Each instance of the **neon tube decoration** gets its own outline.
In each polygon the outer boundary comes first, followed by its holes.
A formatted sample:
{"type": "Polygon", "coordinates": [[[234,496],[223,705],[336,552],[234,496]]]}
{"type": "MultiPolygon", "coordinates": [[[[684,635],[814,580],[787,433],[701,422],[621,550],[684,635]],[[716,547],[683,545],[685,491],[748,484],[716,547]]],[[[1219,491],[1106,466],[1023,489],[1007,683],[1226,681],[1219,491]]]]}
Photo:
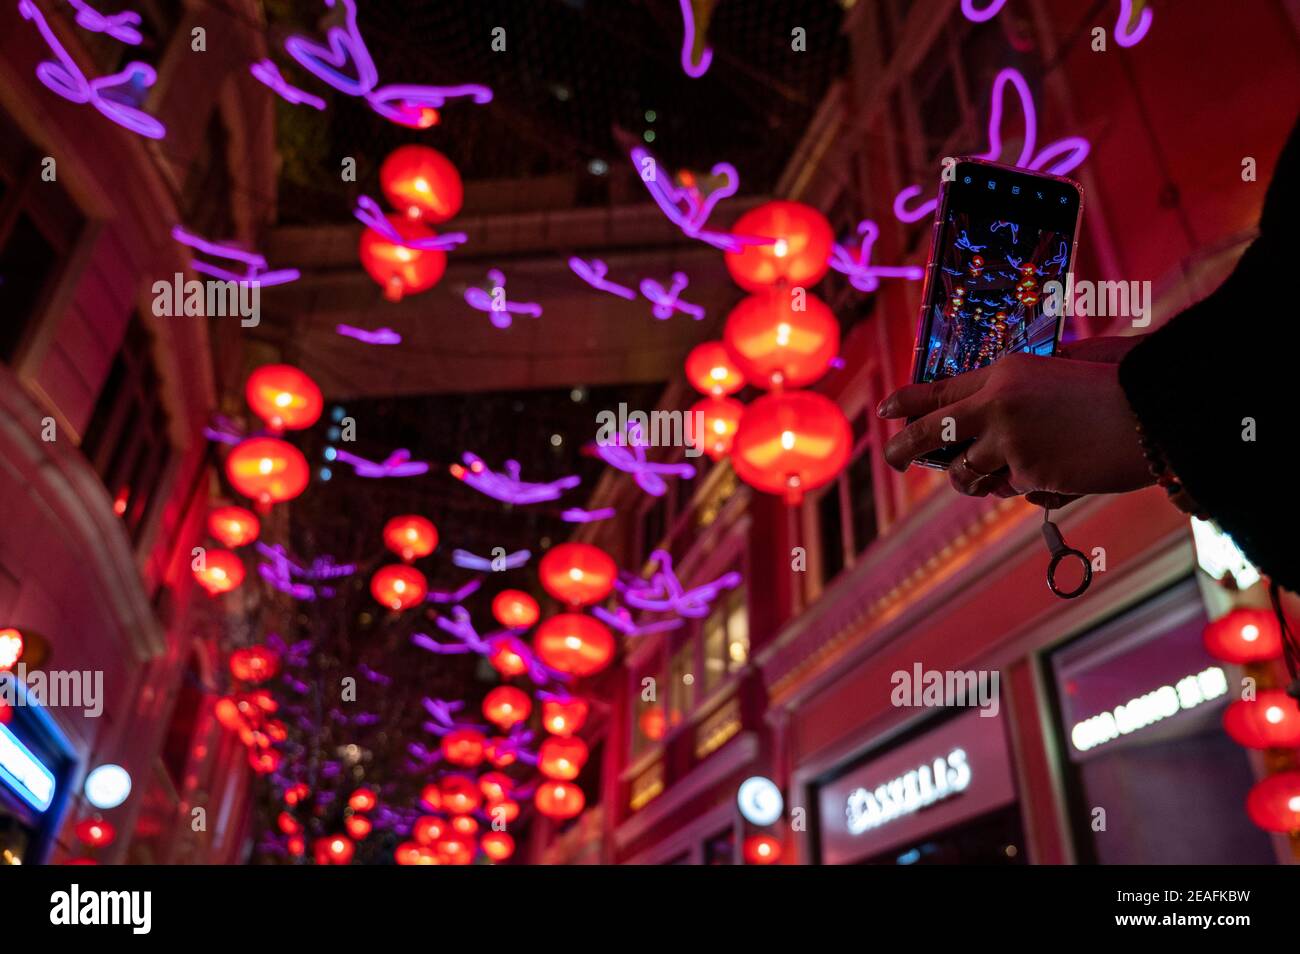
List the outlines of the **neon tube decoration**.
{"type": "Polygon", "coordinates": [[[466,703],[462,700],[451,702],[445,700],[423,697],[421,702],[434,721],[424,723],[425,730],[440,736],[458,729],[472,729],[486,734],[491,731],[488,726],[469,722],[457,722],[453,715],[462,710],[466,703]]]}
{"type": "Polygon", "coordinates": [[[131,132],[152,139],[163,139],[167,129],[160,120],[118,98],[128,96],[131,88],[146,89],[155,85],[157,74],[153,67],[138,61],[131,61],[121,71],[89,80],[53,32],[44,16],[31,0],[19,0],[18,9],[21,16],[34,24],[56,60],[43,60],[36,66],[36,76],[49,90],[75,104],[90,104],[102,115],[131,132]]]}
{"type": "Polygon", "coordinates": [[[70,5],[76,10],[75,20],[78,25],[89,32],[103,33],[126,45],[140,45],[143,38],[137,27],[141,24],[142,20],[140,13],[128,10],[113,14],[105,14],[92,7],[83,0],[69,0],[70,5]]]}
{"type": "MultiPolygon", "coordinates": [[[[1044,170],[1052,174],[1063,175],[1081,164],[1090,152],[1090,143],[1082,137],[1068,137],[1054,141],[1035,154],[1037,139],[1037,115],[1032,94],[1022,74],[1009,66],[998,73],[992,87],[990,116],[987,128],[990,147],[979,159],[1000,160],[1003,146],[1002,126],[1004,89],[1009,83],[1017,94],[1024,122],[1024,137],[1019,157],[1011,164],[1034,171],[1044,170]]],[[[893,201],[893,213],[902,222],[913,223],[932,215],[937,205],[937,198],[931,198],[914,207],[907,204],[923,193],[922,186],[912,185],[900,191],[893,201]]]]}
{"type": "Polygon", "coordinates": [[[961,7],[963,15],[968,19],[975,23],[985,22],[996,16],[1005,4],[1007,0],[992,0],[986,8],[977,8],[975,0],[962,0],[961,7]]]}
{"type": "Polygon", "coordinates": [[[229,445],[239,445],[247,436],[243,428],[239,427],[230,419],[224,415],[213,414],[212,423],[204,428],[203,433],[207,439],[229,445]]]}
{"type": "MultiPolygon", "coordinates": [[[[491,572],[497,569],[494,559],[482,557],[462,549],[454,549],[452,556],[452,562],[458,567],[486,572],[491,572]]],[[[503,569],[513,569],[526,565],[532,555],[529,550],[520,550],[511,553],[502,558],[503,569]]]]}
{"type": "Polygon", "coordinates": [[[597,510],[587,510],[577,507],[565,509],[560,515],[562,521],[574,523],[587,523],[600,521],[612,518],[616,513],[615,508],[604,508],[597,510]]]}
{"type": "Polygon", "coordinates": [[[459,605],[452,607],[450,619],[440,615],[435,620],[437,626],[453,638],[454,642],[441,642],[424,633],[414,633],[411,638],[412,643],[427,651],[442,655],[457,655],[471,652],[489,658],[504,645],[521,658],[531,679],[540,685],[556,682],[567,683],[571,677],[547,666],[538,659],[530,647],[510,631],[501,631],[484,637],[479,634],[473,625],[469,612],[459,605]]]}
{"type": "Polygon", "coordinates": [[[682,186],[675,185],[663,172],[664,167],[653,153],[641,146],[635,146],[630,151],[630,156],[639,177],[668,219],[690,238],[698,239],[724,251],[741,251],[746,245],[773,244],[773,239],[755,236],[743,236],[709,230],[704,227],[716,204],[724,198],[735,195],[739,187],[739,176],[734,166],[724,162],[715,164],[710,171],[711,177],[721,179],[722,183],[706,195],[702,194],[693,173],[682,173],[682,186]]]}
{"type": "Polygon", "coordinates": [[[354,0],[325,0],[326,7],[340,6],[344,12],[344,26],[331,26],[326,32],[327,46],[300,34],[285,39],[284,50],[302,67],[322,81],[344,94],[363,99],[373,112],[394,123],[414,128],[427,128],[438,121],[438,110],[451,98],[469,98],[478,105],[492,101],[492,90],[480,85],[435,86],[408,84],[391,85],[378,88],[379,74],[357,24],[357,12],[354,0]]]}
{"type": "Polygon", "coordinates": [[[680,294],[689,284],[687,276],[681,272],[673,272],[670,286],[666,289],[658,282],[652,279],[643,279],[639,286],[642,295],[652,302],[652,315],[659,320],[665,320],[671,317],[675,311],[679,311],[698,321],[705,317],[705,309],[701,306],[680,300],[680,294]]]}
{"type": "Polygon", "coordinates": [[[457,604],[461,603],[480,588],[482,584],[482,577],[472,579],[456,590],[430,590],[426,596],[426,602],[438,604],[457,604]]]}
{"type": "Polygon", "coordinates": [[[449,469],[453,476],[487,496],[509,504],[526,505],[558,499],[567,490],[577,486],[581,481],[579,475],[570,475],[545,483],[526,482],[520,479],[521,467],[517,461],[507,459],[501,472],[491,470],[479,457],[467,451],[462,454],[463,465],[455,462],[449,469]]]}
{"type": "MultiPolygon", "coordinates": [[[[1152,24],[1154,13],[1149,5],[1145,6],[1138,18],[1137,23],[1133,23],[1133,0],[1120,0],[1119,11],[1114,31],[1115,40],[1122,47],[1132,47],[1144,39],[1152,24]]],[[[961,7],[962,13],[968,20],[978,23],[986,22],[999,14],[1007,0],[993,0],[985,7],[978,7],[975,0],[962,0],[961,7]]]]}
{"type": "Polygon", "coordinates": [[[260,541],[255,544],[257,552],[267,559],[270,563],[258,563],[258,573],[272,587],[296,599],[311,601],[319,596],[328,598],[335,594],[334,589],[327,586],[315,587],[305,583],[294,583],[293,577],[319,582],[352,575],[356,570],[356,564],[337,564],[328,556],[316,558],[309,567],[305,567],[289,557],[284,546],[279,544],[268,544],[260,541]]]}
{"type": "Polygon", "coordinates": [[[369,331],[345,324],[338,324],[335,330],[339,335],[352,338],[368,345],[383,346],[400,344],[402,340],[401,335],[391,329],[386,327],[369,331]]]}
{"type": "Polygon", "coordinates": [[[679,629],[686,621],[680,618],[658,621],[642,625],[636,625],[628,608],[621,607],[612,612],[600,606],[592,607],[591,614],[613,629],[630,638],[679,629]]]}
{"type": "Polygon", "coordinates": [[[633,577],[617,581],[616,585],[628,606],[649,612],[671,612],[683,617],[697,619],[707,615],[714,601],[723,590],[734,589],[743,580],[739,572],[731,571],[708,583],[689,589],[685,588],[674,571],[672,557],[667,551],[658,548],[650,555],[658,568],[649,580],[633,577]]]}
{"type": "Polygon", "coordinates": [[[376,201],[365,195],[360,195],[357,200],[353,213],[355,218],[370,229],[382,235],[387,242],[407,248],[424,251],[432,250],[441,251],[450,251],[467,240],[466,234],[462,232],[441,233],[429,238],[415,239],[408,239],[402,236],[387,218],[376,201]]]}
{"type": "Polygon", "coordinates": [[[623,472],[631,474],[642,490],[654,496],[661,496],[668,490],[663,476],[674,476],[689,479],[695,476],[695,468],[687,463],[670,464],[649,462],[646,458],[646,444],[638,421],[629,421],[625,429],[611,442],[594,444],[595,453],[608,464],[623,472]]]}
{"type": "Polygon", "coordinates": [[[266,271],[268,264],[265,257],[255,252],[248,252],[231,243],[207,239],[178,225],[170,231],[174,240],[202,254],[244,264],[244,273],[237,273],[227,268],[194,258],[190,261],[194,271],[220,280],[255,284],[265,288],[295,281],[301,276],[298,269],[285,269],[266,271]]]}
{"type": "Polygon", "coordinates": [[[367,478],[381,478],[417,476],[427,473],[431,467],[428,463],[411,460],[411,452],[406,449],[397,449],[383,461],[377,463],[342,450],[336,450],[335,459],[352,466],[357,476],[367,478]]]}
{"type": "Polygon", "coordinates": [[[679,0],[684,24],[684,32],[681,53],[681,64],[684,72],[691,78],[700,78],[709,70],[713,56],[713,49],[703,44],[698,62],[693,60],[696,41],[697,26],[695,21],[692,0],[679,0]]]}
{"type": "Polygon", "coordinates": [[[604,277],[608,274],[608,265],[602,259],[593,259],[588,262],[578,257],[574,256],[567,261],[571,270],[586,283],[597,290],[608,292],[630,301],[636,300],[637,294],[635,290],[608,280],[604,277]]]}
{"type": "Polygon", "coordinates": [[[307,105],[322,112],[327,106],[322,98],[292,85],[284,78],[276,64],[269,59],[264,59],[250,65],[249,70],[254,77],[287,102],[294,105],[307,105]]]}
{"type": "Polygon", "coordinates": [[[880,233],[878,226],[873,220],[864,220],[858,224],[857,233],[862,237],[857,253],[850,252],[846,246],[834,243],[829,261],[830,267],[845,275],[854,289],[864,292],[873,292],[878,289],[881,278],[899,278],[913,281],[922,279],[924,272],[922,268],[914,266],[877,266],[871,264],[871,251],[880,233]]]}
{"type": "Polygon", "coordinates": [[[543,310],[541,305],[534,302],[512,302],[505,298],[504,289],[506,278],[503,272],[497,269],[490,269],[486,275],[491,285],[491,291],[475,286],[465,289],[464,299],[471,307],[487,313],[493,326],[499,329],[509,328],[513,322],[512,315],[519,314],[534,318],[542,317],[543,310]]]}

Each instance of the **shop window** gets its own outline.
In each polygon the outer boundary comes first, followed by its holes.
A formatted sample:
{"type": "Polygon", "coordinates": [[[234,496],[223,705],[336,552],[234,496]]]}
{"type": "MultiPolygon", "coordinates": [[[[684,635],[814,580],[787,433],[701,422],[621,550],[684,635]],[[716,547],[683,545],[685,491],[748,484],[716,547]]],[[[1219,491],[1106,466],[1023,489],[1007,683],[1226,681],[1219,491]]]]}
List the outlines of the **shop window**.
{"type": "Polygon", "coordinates": [[[0,361],[11,364],[58,280],[62,267],[83,227],[84,219],[58,181],[50,182],[41,179],[45,159],[4,115],[0,115],[0,317],[0,361]]]}
{"type": "Polygon", "coordinates": [[[632,737],[632,757],[634,758],[658,744],[666,736],[668,727],[665,706],[663,676],[657,659],[639,671],[631,688],[634,695],[632,737]]]}
{"type": "Polygon", "coordinates": [[[132,321],[97,402],[82,445],[83,451],[109,491],[115,512],[122,520],[133,543],[138,543],[162,482],[171,451],[168,435],[168,418],[162,403],[160,383],[154,368],[149,337],[137,315],[132,321]]]}
{"type": "Polygon", "coordinates": [[[694,709],[695,666],[696,645],[694,641],[687,641],[676,650],[671,659],[669,670],[668,728],[674,728],[694,709]]]}
{"type": "Polygon", "coordinates": [[[719,597],[702,627],[702,640],[704,663],[704,692],[706,696],[722,684],[728,676],[742,669],[749,660],[749,640],[746,592],[743,588],[737,588],[719,597]]]}
{"type": "Polygon", "coordinates": [[[854,455],[845,469],[817,498],[814,512],[821,585],[825,587],[858,558],[878,536],[878,516],[873,475],[874,459],[874,441],[870,427],[865,421],[867,411],[862,411],[853,421],[855,444],[854,455]]]}
{"type": "Polygon", "coordinates": [[[192,656],[180,683],[162,753],[163,766],[176,791],[184,790],[183,777],[188,763],[196,725],[203,704],[204,694],[196,656],[192,656]]]}

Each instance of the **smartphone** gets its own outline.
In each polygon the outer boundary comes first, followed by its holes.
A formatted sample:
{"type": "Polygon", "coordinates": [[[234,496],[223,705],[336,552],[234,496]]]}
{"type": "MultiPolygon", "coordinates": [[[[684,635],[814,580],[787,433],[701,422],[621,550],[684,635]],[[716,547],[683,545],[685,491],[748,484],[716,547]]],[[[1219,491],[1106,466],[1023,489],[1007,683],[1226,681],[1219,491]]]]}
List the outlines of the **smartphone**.
{"type": "MultiPolygon", "coordinates": [[[[1082,210],[1081,186],[1069,179],[977,159],[958,159],[940,188],[929,261],[926,271],[913,360],[912,383],[928,383],[985,367],[1005,355],[1020,352],[1047,355],[1055,353],[1062,332],[1064,308],[1045,309],[1044,285],[1053,280],[1064,284],[1075,255],[1082,210]]],[[[916,463],[945,470],[972,442],[966,439],[917,458],[916,463]]]]}

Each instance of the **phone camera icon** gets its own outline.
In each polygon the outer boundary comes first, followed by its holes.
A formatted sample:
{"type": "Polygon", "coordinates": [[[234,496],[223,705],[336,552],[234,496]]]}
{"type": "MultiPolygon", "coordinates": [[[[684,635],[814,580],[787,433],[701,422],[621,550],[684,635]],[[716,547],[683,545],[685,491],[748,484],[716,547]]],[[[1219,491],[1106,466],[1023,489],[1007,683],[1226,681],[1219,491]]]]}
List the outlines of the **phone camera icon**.
{"type": "Polygon", "coordinates": [[[1018,185],[1014,185],[1010,188],[1013,195],[1020,195],[1020,188],[1018,185]]]}
{"type": "Polygon", "coordinates": [[[1037,198],[1040,200],[1044,199],[1044,193],[1040,191],[1039,191],[1035,193],[1037,198]]]}
{"type": "Polygon", "coordinates": [[[1061,205],[1062,204],[1067,204],[1068,200],[1068,196],[1061,196],[1059,200],[1061,205]]]}
{"type": "Polygon", "coordinates": [[[995,180],[987,180],[987,188],[991,190],[995,189],[996,185],[995,180]]]}
{"type": "Polygon", "coordinates": [[[972,180],[972,177],[968,175],[969,176],[965,176],[963,180],[964,184],[971,184],[972,180]]]}

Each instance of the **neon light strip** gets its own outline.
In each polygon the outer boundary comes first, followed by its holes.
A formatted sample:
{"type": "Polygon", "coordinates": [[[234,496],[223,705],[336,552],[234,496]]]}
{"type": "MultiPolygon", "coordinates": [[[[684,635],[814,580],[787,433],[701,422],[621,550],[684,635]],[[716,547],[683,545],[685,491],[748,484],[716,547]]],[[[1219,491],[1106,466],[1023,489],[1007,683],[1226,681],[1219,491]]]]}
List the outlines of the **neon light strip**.
{"type": "Polygon", "coordinates": [[[688,463],[666,464],[649,462],[646,458],[646,442],[642,435],[639,423],[632,421],[614,442],[594,444],[595,453],[611,466],[632,475],[642,490],[654,496],[662,496],[668,488],[662,476],[676,476],[689,479],[695,476],[695,468],[688,463]]]}
{"type": "Polygon", "coordinates": [[[429,238],[411,239],[403,237],[385,215],[376,201],[365,195],[360,195],[353,210],[354,217],[364,225],[383,236],[387,240],[393,244],[416,250],[426,251],[430,250],[448,251],[465,242],[467,238],[465,233],[444,233],[429,238]]]}
{"type": "Polygon", "coordinates": [[[689,189],[664,183],[663,165],[648,149],[638,146],[630,149],[630,156],[639,177],[668,219],[676,225],[689,237],[703,241],[725,251],[739,251],[747,245],[772,244],[774,239],[754,236],[742,236],[705,230],[704,226],[717,203],[722,199],[735,195],[739,187],[739,177],[735,167],[728,163],[718,163],[711,170],[711,176],[723,178],[724,183],[706,196],[702,196],[697,189],[689,189]],[[644,174],[647,167],[654,173],[648,180],[644,174]]]}
{"type": "Polygon", "coordinates": [[[595,289],[608,292],[628,300],[635,300],[637,294],[635,290],[607,280],[608,267],[606,263],[599,259],[593,259],[589,262],[575,256],[570,258],[568,262],[570,269],[586,283],[595,289]]]}
{"type": "Polygon", "coordinates": [[[87,31],[103,33],[127,45],[139,45],[143,38],[137,27],[142,21],[141,15],[133,11],[127,11],[106,15],[95,9],[82,0],[69,0],[70,5],[77,11],[75,18],[77,24],[87,31]]]}
{"type": "Polygon", "coordinates": [[[696,30],[692,0],[679,0],[684,24],[684,33],[680,59],[683,71],[692,78],[702,77],[708,70],[712,62],[713,52],[709,46],[703,46],[698,64],[692,61],[695,46],[696,30]]]}
{"type": "Polygon", "coordinates": [[[875,291],[878,287],[880,278],[900,278],[908,280],[919,280],[923,275],[923,268],[910,266],[874,266],[870,263],[872,247],[879,236],[878,224],[871,220],[864,220],[858,224],[857,232],[862,238],[857,254],[849,252],[846,246],[834,243],[829,263],[832,268],[846,275],[854,289],[865,292],[875,291]]]}
{"type": "Polygon", "coordinates": [[[581,508],[569,508],[561,512],[561,519],[566,522],[577,523],[587,523],[605,520],[614,517],[616,513],[615,508],[604,508],[597,510],[585,510],[581,508]]]}
{"type": "Polygon", "coordinates": [[[529,504],[553,500],[580,483],[580,477],[575,474],[544,483],[525,482],[520,479],[521,467],[517,461],[509,460],[505,462],[503,472],[493,471],[477,456],[467,450],[462,456],[465,465],[453,464],[450,469],[452,475],[485,495],[506,503],[517,504],[529,504]]]}
{"type": "Polygon", "coordinates": [[[352,466],[357,476],[368,478],[379,478],[417,476],[428,472],[429,464],[424,462],[410,461],[410,450],[400,449],[395,451],[380,464],[355,455],[343,450],[336,450],[334,458],[352,466]]]}
{"type": "MultiPolygon", "coordinates": [[[[452,559],[455,565],[463,568],[489,572],[497,570],[493,559],[479,556],[469,551],[461,549],[454,549],[452,559]]],[[[503,561],[504,569],[514,569],[526,564],[532,555],[529,550],[519,550],[505,556],[503,561]]]]}
{"type": "Polygon", "coordinates": [[[463,296],[466,303],[477,310],[488,313],[491,323],[500,330],[512,326],[512,314],[520,314],[535,318],[540,317],[543,313],[542,305],[532,302],[512,302],[496,295],[498,291],[504,292],[506,280],[504,273],[497,269],[491,269],[487,274],[488,280],[492,283],[493,289],[491,293],[482,288],[476,287],[467,288],[463,296]]]}
{"type": "Polygon", "coordinates": [[[643,279],[639,286],[642,295],[653,303],[652,313],[656,319],[665,320],[671,317],[675,311],[680,311],[698,321],[705,317],[705,309],[701,306],[689,303],[680,299],[679,294],[688,284],[687,276],[681,272],[673,272],[670,288],[666,289],[657,281],[650,279],[643,279]]]}
{"type": "Polygon", "coordinates": [[[326,102],[321,98],[292,85],[284,78],[276,64],[268,58],[249,65],[250,73],[257,79],[286,101],[295,105],[301,104],[310,106],[320,112],[326,108],[326,102]]]}
{"type": "Polygon", "coordinates": [[[339,335],[353,338],[369,345],[396,345],[401,343],[402,339],[400,335],[391,329],[386,327],[369,331],[345,324],[338,324],[335,330],[339,335]]]}
{"type": "Polygon", "coordinates": [[[1140,15],[1136,26],[1130,31],[1133,20],[1133,0],[1120,0],[1120,8],[1114,32],[1115,41],[1122,47],[1128,48],[1137,44],[1146,36],[1151,27],[1154,15],[1153,10],[1149,4],[1145,6],[1140,15]]]}

